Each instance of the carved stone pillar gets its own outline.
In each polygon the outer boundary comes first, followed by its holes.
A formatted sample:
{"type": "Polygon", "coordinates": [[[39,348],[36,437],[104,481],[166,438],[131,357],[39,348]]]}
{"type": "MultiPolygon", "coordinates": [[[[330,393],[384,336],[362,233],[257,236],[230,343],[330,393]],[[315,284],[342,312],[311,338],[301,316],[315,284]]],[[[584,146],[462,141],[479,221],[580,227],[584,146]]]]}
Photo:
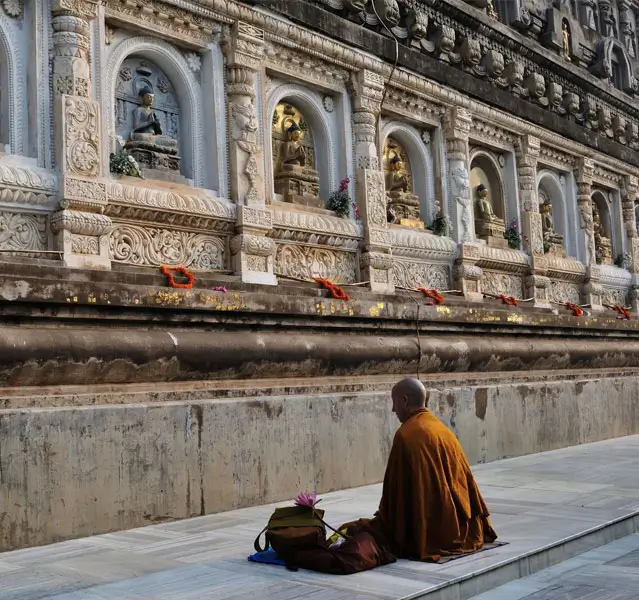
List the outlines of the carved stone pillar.
{"type": "Polygon", "coordinates": [[[534,297],[534,306],[541,308],[550,308],[549,290],[551,281],[546,277],[546,260],[544,256],[544,245],[541,213],[540,215],[537,193],[537,163],[540,151],[540,140],[532,135],[521,136],[517,143],[516,150],[517,169],[519,190],[522,209],[522,226],[524,249],[532,258],[531,270],[525,280],[527,297],[534,297]]]}
{"type": "Polygon", "coordinates": [[[374,72],[363,70],[354,76],[352,82],[353,114],[353,128],[356,171],[355,176],[356,198],[364,226],[364,238],[360,266],[362,280],[370,282],[370,289],[375,292],[384,293],[394,293],[394,286],[392,276],[392,251],[391,232],[388,225],[384,176],[380,166],[375,136],[377,119],[380,111],[384,85],[382,77],[374,72]]]}
{"type": "Polygon", "coordinates": [[[232,264],[234,272],[244,282],[277,285],[277,279],[274,273],[274,258],[276,247],[274,240],[267,236],[272,227],[272,212],[265,206],[264,179],[264,152],[259,142],[259,122],[254,102],[256,93],[255,80],[261,65],[264,49],[264,32],[243,22],[236,22],[223,45],[227,60],[227,90],[229,113],[229,144],[231,197],[237,205],[236,235],[231,241],[232,264]]]}
{"type": "Polygon", "coordinates": [[[623,217],[628,244],[628,250],[631,258],[630,265],[630,269],[633,275],[630,297],[633,312],[639,312],[639,236],[637,230],[635,209],[638,196],[638,192],[639,182],[636,176],[629,175],[624,178],[622,188],[622,199],[623,217]]]}
{"type": "Polygon", "coordinates": [[[584,301],[590,305],[593,311],[602,311],[603,289],[600,282],[600,268],[596,262],[596,257],[592,208],[592,181],[594,170],[594,162],[589,157],[583,157],[574,173],[577,185],[577,196],[580,221],[580,228],[579,233],[581,246],[585,249],[586,279],[583,289],[584,301]]]}
{"type": "Polygon", "coordinates": [[[454,273],[456,286],[463,292],[465,300],[481,301],[483,297],[481,287],[482,270],[474,264],[480,259],[478,249],[471,243],[475,241],[474,221],[469,179],[469,151],[468,142],[471,123],[471,116],[465,108],[454,107],[446,114],[444,122],[444,131],[446,142],[446,151],[449,195],[451,207],[451,217],[455,238],[460,245],[459,256],[454,273]]]}
{"type": "Polygon", "coordinates": [[[106,183],[102,180],[101,129],[100,105],[91,99],[90,52],[90,21],[97,15],[97,0],[54,0],[52,4],[52,20],[54,53],[53,72],[53,86],[55,101],[56,159],[60,175],[60,210],[50,218],[56,248],[62,252],[62,260],[66,266],[77,268],[110,269],[108,234],[112,226],[111,219],[103,214],[107,202],[106,183]]]}

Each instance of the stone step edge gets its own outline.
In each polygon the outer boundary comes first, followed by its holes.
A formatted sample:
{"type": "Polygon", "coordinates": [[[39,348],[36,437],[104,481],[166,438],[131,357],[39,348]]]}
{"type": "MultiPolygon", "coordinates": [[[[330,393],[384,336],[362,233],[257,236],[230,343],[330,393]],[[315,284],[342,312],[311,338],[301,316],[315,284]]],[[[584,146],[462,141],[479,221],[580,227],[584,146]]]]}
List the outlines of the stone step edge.
{"type": "Polygon", "coordinates": [[[425,598],[429,600],[466,600],[518,579],[525,577],[632,534],[639,532],[639,510],[638,510],[539,548],[442,583],[434,587],[398,598],[397,600],[419,600],[425,598]]]}

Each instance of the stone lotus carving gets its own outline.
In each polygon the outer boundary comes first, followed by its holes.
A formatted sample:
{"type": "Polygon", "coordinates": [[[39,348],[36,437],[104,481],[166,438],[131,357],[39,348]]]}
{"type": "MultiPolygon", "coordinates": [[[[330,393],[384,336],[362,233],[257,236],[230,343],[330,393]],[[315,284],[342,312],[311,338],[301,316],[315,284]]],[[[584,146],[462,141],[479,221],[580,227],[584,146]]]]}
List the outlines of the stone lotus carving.
{"type": "Polygon", "coordinates": [[[225,245],[222,239],[205,234],[144,227],[124,224],[116,224],[110,234],[109,239],[109,254],[112,261],[136,265],[159,266],[163,265],[176,266],[182,266],[206,270],[220,270],[226,267],[225,245]]]}
{"type": "Polygon", "coordinates": [[[581,302],[581,290],[579,284],[551,279],[551,282],[549,292],[549,301],[560,303],[571,302],[577,304],[581,302]]]}
{"type": "Polygon", "coordinates": [[[507,296],[512,296],[516,298],[523,298],[523,277],[484,269],[483,272],[482,289],[493,294],[503,294],[507,296]]]}
{"type": "Polygon", "coordinates": [[[0,247],[4,250],[32,250],[36,251],[41,250],[47,250],[46,219],[45,215],[38,215],[4,212],[0,212],[0,247]]]}
{"type": "Polygon", "coordinates": [[[22,17],[23,11],[23,0],[2,0],[1,4],[3,9],[9,16],[14,18],[18,18],[22,17]]]}
{"type": "Polygon", "coordinates": [[[353,283],[357,281],[358,266],[356,253],[350,252],[344,252],[309,246],[303,246],[283,244],[277,244],[274,272],[278,275],[303,279],[324,278],[339,283],[353,283]]]}

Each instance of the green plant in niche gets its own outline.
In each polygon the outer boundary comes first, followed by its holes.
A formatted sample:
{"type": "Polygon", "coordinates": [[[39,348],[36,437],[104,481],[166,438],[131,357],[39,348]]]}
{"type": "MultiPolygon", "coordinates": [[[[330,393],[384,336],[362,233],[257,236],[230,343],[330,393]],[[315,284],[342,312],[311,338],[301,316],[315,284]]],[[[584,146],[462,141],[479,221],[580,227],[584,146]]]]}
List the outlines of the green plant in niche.
{"type": "Polygon", "coordinates": [[[434,234],[440,236],[449,236],[452,231],[452,225],[451,221],[449,217],[445,215],[440,215],[435,218],[430,227],[434,234]]]}
{"type": "Polygon", "coordinates": [[[350,215],[351,205],[352,204],[348,190],[348,186],[351,180],[347,177],[340,182],[339,190],[333,192],[329,198],[327,204],[327,208],[335,213],[342,218],[346,218],[350,215]]]}
{"type": "Polygon", "coordinates": [[[614,264],[618,267],[624,269],[629,269],[632,261],[630,253],[624,252],[626,253],[619,254],[616,258],[614,264]]]}
{"type": "Polygon", "coordinates": [[[513,249],[520,250],[522,246],[522,237],[518,229],[516,220],[513,220],[504,235],[508,243],[508,246],[513,249]]]}

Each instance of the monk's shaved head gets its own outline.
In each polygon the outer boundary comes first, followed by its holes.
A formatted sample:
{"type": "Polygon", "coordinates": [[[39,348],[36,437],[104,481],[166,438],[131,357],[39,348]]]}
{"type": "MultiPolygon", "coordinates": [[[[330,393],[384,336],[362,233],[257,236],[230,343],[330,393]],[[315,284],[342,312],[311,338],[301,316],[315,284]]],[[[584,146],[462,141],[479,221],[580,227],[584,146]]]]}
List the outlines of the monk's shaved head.
{"type": "Polygon", "coordinates": [[[393,410],[397,415],[401,422],[405,421],[416,411],[425,407],[428,400],[428,393],[426,389],[418,379],[412,378],[405,378],[396,384],[393,388],[391,393],[393,402],[393,410]]]}

